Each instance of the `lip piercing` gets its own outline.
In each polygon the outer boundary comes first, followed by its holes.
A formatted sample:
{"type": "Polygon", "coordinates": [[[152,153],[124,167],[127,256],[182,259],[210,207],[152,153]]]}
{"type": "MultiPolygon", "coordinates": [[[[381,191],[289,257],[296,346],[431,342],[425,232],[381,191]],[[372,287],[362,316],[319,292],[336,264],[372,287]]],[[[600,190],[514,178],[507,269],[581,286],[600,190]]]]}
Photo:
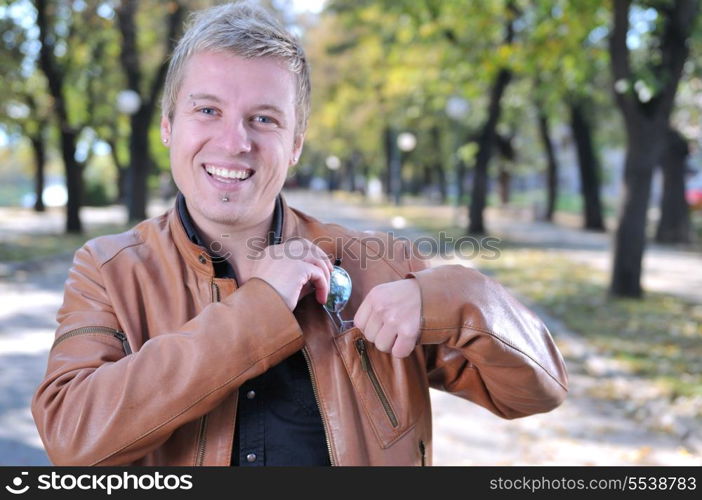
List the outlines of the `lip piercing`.
{"type": "Polygon", "coordinates": [[[229,200],[229,198],[227,194],[225,194],[221,197],[221,201],[224,202],[228,202],[229,200]]]}

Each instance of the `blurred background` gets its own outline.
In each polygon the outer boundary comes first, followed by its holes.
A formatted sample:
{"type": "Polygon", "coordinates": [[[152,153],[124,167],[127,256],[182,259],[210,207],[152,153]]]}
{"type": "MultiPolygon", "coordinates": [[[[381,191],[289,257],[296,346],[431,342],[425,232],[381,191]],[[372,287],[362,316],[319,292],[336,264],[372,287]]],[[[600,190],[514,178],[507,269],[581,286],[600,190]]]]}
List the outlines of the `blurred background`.
{"type": "MultiPolygon", "coordinates": [[[[466,402],[434,392],[435,462],[444,465],[702,465],[702,26],[699,0],[596,1],[534,0],[262,0],[303,41],[312,69],[312,111],[303,156],[286,183],[287,201],[317,217],[361,229],[381,229],[430,245],[425,254],[437,264],[449,262],[475,267],[499,280],[545,319],[565,356],[572,382],[569,400],[553,413],[505,422],[466,402]]],[[[91,237],[124,230],[169,208],[176,192],[169,171],[167,151],[159,141],[160,98],[168,57],[190,11],[222,2],[199,0],[2,0],[0,6],[0,465],[35,465],[48,463],[29,412],[30,397],[43,376],[65,278],[75,249],[91,237]]]]}

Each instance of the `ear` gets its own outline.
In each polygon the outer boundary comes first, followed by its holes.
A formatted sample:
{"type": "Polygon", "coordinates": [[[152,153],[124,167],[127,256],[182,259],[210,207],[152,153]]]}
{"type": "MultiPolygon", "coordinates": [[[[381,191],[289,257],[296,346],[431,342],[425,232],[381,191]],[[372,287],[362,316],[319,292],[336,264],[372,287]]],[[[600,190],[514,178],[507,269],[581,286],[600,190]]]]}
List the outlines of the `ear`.
{"type": "Polygon", "coordinates": [[[164,145],[169,146],[171,137],[171,125],[170,121],[166,115],[162,115],[161,119],[160,126],[161,139],[164,145]]]}
{"type": "Polygon", "coordinates": [[[304,141],[304,134],[298,134],[295,138],[293,146],[293,150],[289,165],[291,167],[297,164],[298,161],[302,152],[304,141]]]}

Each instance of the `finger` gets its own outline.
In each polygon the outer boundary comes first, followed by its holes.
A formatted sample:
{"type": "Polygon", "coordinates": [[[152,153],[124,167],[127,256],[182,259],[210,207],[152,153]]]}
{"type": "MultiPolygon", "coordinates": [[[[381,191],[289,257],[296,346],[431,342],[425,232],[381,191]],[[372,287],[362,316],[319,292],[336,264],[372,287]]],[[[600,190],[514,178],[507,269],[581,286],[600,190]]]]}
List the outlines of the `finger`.
{"type": "Polygon", "coordinates": [[[392,349],[396,339],[397,335],[394,327],[388,324],[384,324],[376,336],[374,342],[375,347],[379,350],[383,352],[390,353],[392,349]]]}
{"type": "Polygon", "coordinates": [[[299,299],[297,300],[301,299],[306,296],[310,293],[316,290],[314,288],[311,283],[312,282],[307,282],[302,288],[302,289],[299,295],[299,299]]]}
{"type": "Polygon", "coordinates": [[[323,268],[329,279],[333,268],[328,257],[320,247],[308,240],[303,238],[298,239],[294,240],[295,247],[290,249],[294,252],[292,257],[297,257],[304,261],[318,265],[323,268]]]}
{"type": "Polygon", "coordinates": [[[403,358],[409,356],[413,351],[415,349],[418,335],[404,332],[398,332],[398,333],[391,351],[392,355],[398,358],[403,358]]]}
{"type": "Polygon", "coordinates": [[[366,296],[361,303],[356,312],[354,316],[354,324],[362,331],[366,330],[367,323],[369,318],[372,311],[373,295],[372,296],[372,289],[366,296]]]}
{"type": "Polygon", "coordinates": [[[307,281],[311,282],[315,289],[315,294],[316,300],[321,304],[325,304],[329,290],[329,282],[321,268],[316,265],[308,263],[303,263],[307,273],[307,281]]]}
{"type": "MultiPolygon", "coordinates": [[[[320,259],[312,257],[305,258],[305,262],[310,265],[317,267],[324,275],[324,279],[327,285],[327,288],[330,288],[331,275],[328,269],[320,259]]],[[[325,303],[326,301],[326,294],[325,296],[325,303]]]]}
{"type": "Polygon", "coordinates": [[[378,314],[371,314],[368,320],[366,321],[366,325],[364,329],[362,329],[364,336],[369,342],[375,343],[378,335],[383,327],[382,317],[378,314]]]}
{"type": "Polygon", "coordinates": [[[313,250],[315,256],[322,262],[324,266],[330,274],[333,270],[333,265],[331,261],[329,256],[317,245],[310,243],[313,250]]]}

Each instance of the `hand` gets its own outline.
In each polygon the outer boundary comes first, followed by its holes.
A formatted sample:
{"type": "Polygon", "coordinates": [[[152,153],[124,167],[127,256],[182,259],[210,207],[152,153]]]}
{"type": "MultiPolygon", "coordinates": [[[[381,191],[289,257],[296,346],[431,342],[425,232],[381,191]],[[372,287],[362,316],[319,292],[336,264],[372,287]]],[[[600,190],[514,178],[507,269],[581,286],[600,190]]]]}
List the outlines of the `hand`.
{"type": "Polygon", "coordinates": [[[295,238],[278,245],[269,245],[254,259],[249,278],[256,277],[265,281],[275,289],[281,296],[290,310],[294,310],[299,300],[306,295],[314,290],[316,299],[321,305],[326,302],[329,289],[330,274],[333,267],[329,257],[316,245],[306,239],[300,238],[295,238]]]}
{"type": "Polygon", "coordinates": [[[389,353],[398,358],[407,357],[414,349],[420,334],[421,310],[421,297],[419,285],[416,280],[410,278],[378,285],[369,292],[359,307],[354,318],[354,323],[363,333],[365,338],[374,344],[378,350],[389,353]]]}

